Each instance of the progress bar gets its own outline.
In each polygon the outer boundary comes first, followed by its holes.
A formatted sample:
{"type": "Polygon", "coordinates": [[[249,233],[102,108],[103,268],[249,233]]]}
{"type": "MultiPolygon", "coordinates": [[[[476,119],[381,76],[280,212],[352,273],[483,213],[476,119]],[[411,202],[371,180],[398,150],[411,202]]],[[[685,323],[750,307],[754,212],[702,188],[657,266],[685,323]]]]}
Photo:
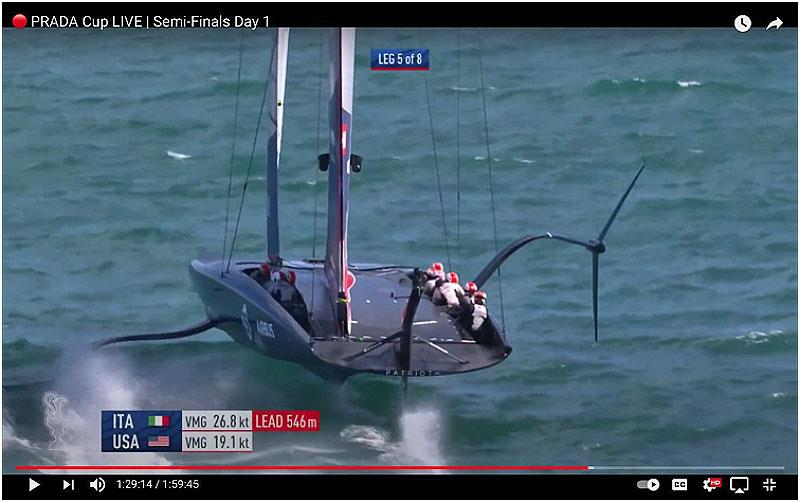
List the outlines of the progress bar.
{"type": "Polygon", "coordinates": [[[142,470],[160,470],[167,471],[171,470],[214,471],[361,471],[424,471],[429,470],[452,471],[585,471],[590,470],[590,466],[566,465],[562,466],[548,465],[463,465],[456,466],[444,465],[333,465],[322,466],[318,465],[148,465],[107,465],[103,466],[93,465],[20,465],[15,468],[19,471],[50,471],[54,470],[97,471],[142,470]]]}

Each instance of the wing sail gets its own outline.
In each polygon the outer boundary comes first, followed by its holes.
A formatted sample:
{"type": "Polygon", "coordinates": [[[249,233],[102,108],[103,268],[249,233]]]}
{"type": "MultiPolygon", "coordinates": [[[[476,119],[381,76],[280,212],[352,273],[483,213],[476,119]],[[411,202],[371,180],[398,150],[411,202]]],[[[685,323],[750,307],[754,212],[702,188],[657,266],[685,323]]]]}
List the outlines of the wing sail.
{"type": "Polygon", "coordinates": [[[270,134],[267,151],[267,252],[270,262],[278,263],[280,259],[280,248],[278,218],[278,173],[280,158],[287,68],[289,36],[289,28],[278,28],[276,41],[269,78],[269,122],[270,134]]]}

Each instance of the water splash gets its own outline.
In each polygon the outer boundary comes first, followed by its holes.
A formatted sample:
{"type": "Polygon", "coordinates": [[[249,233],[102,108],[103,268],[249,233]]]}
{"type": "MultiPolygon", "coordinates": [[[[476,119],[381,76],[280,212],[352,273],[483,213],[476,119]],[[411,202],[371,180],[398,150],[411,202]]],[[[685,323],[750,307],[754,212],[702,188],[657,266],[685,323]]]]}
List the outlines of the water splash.
{"type": "Polygon", "coordinates": [[[360,425],[351,425],[340,431],[340,437],[346,441],[364,446],[379,453],[378,461],[385,464],[404,465],[444,465],[445,461],[441,450],[442,442],[442,421],[438,411],[431,409],[418,409],[404,412],[400,418],[400,439],[394,442],[388,432],[375,427],[360,425]]]}
{"type": "Polygon", "coordinates": [[[50,452],[51,460],[58,465],[99,465],[111,463],[122,465],[168,465],[172,463],[157,453],[102,453],[100,441],[101,419],[101,409],[140,409],[148,406],[140,401],[140,396],[148,395],[147,391],[139,385],[120,359],[107,359],[99,354],[91,354],[88,358],[84,352],[75,353],[65,354],[64,360],[67,374],[60,381],[68,383],[58,391],[69,399],[68,404],[63,407],[64,423],[68,429],[58,450],[50,452]]]}
{"type": "MultiPolygon", "coordinates": [[[[23,437],[17,433],[14,427],[7,421],[3,418],[2,425],[2,443],[4,448],[15,448],[23,450],[29,453],[35,453],[40,452],[41,448],[28,439],[23,437]]],[[[9,415],[8,411],[4,409],[3,414],[4,417],[9,415]]]]}
{"type": "Polygon", "coordinates": [[[442,427],[440,416],[437,411],[430,409],[417,410],[404,412],[401,418],[401,452],[411,460],[429,465],[444,465],[444,460],[441,451],[442,427]]]}

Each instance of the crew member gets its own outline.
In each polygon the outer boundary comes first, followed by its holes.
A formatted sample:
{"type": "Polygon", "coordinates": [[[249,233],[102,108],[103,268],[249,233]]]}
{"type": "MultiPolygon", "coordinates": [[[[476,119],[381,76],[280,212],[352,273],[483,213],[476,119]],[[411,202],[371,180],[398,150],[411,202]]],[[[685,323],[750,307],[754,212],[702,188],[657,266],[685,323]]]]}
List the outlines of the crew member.
{"type": "Polygon", "coordinates": [[[434,289],[432,298],[434,304],[447,306],[449,312],[455,314],[459,312],[459,298],[465,295],[463,288],[459,284],[459,278],[456,272],[450,272],[447,277],[447,281],[444,281],[434,289]]]}
{"type": "Polygon", "coordinates": [[[435,262],[426,270],[425,275],[426,280],[423,286],[423,292],[431,297],[434,290],[439,285],[438,282],[446,280],[442,262],[435,262]]]}
{"type": "Polygon", "coordinates": [[[467,326],[471,325],[472,321],[472,316],[474,301],[474,295],[477,290],[477,286],[474,282],[470,281],[466,283],[466,288],[463,295],[459,295],[459,309],[458,316],[461,323],[467,326]]]}
{"type": "Polygon", "coordinates": [[[307,307],[300,292],[296,286],[296,276],[295,272],[291,270],[287,273],[277,269],[273,269],[270,281],[267,288],[272,296],[306,331],[310,330],[309,320],[307,307]]]}
{"type": "Polygon", "coordinates": [[[486,304],[486,300],[487,296],[485,292],[481,291],[477,291],[474,295],[474,301],[471,326],[470,327],[473,334],[477,333],[481,330],[488,315],[486,304]]]}
{"type": "Polygon", "coordinates": [[[262,287],[266,285],[270,278],[270,267],[268,262],[263,262],[260,266],[256,271],[252,273],[251,277],[262,287]]]}
{"type": "Polygon", "coordinates": [[[477,285],[472,281],[468,281],[465,286],[465,296],[470,297],[468,298],[472,299],[474,295],[478,290],[477,285]]]}
{"type": "Polygon", "coordinates": [[[294,309],[297,309],[301,305],[305,308],[305,303],[296,285],[296,276],[295,272],[290,270],[286,276],[286,280],[292,289],[291,298],[291,302],[294,309]]]}
{"type": "Polygon", "coordinates": [[[292,293],[292,288],[287,279],[287,275],[282,271],[278,269],[273,269],[271,276],[271,282],[268,289],[270,293],[279,303],[284,304],[291,301],[292,293]]]}

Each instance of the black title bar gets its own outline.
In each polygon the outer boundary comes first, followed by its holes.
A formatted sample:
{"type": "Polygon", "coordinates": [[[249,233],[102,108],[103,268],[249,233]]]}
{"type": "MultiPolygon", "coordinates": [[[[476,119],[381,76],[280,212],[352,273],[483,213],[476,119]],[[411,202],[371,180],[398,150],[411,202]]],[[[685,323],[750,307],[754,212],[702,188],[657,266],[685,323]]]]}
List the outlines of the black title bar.
{"type": "Polygon", "coordinates": [[[798,3],[696,3],[692,2],[664,3],[441,3],[416,2],[396,3],[180,3],[78,2],[74,3],[48,2],[39,3],[5,2],[3,6],[3,27],[12,27],[14,15],[21,14],[29,19],[33,16],[74,16],[80,21],[85,16],[99,17],[124,16],[156,16],[179,17],[196,15],[206,17],[227,16],[269,17],[269,25],[275,27],[328,27],[332,26],[379,27],[598,27],[649,28],[709,27],[730,28],[737,16],[744,14],[750,17],[755,26],[765,26],[779,16],[785,28],[797,26],[798,3]]]}

